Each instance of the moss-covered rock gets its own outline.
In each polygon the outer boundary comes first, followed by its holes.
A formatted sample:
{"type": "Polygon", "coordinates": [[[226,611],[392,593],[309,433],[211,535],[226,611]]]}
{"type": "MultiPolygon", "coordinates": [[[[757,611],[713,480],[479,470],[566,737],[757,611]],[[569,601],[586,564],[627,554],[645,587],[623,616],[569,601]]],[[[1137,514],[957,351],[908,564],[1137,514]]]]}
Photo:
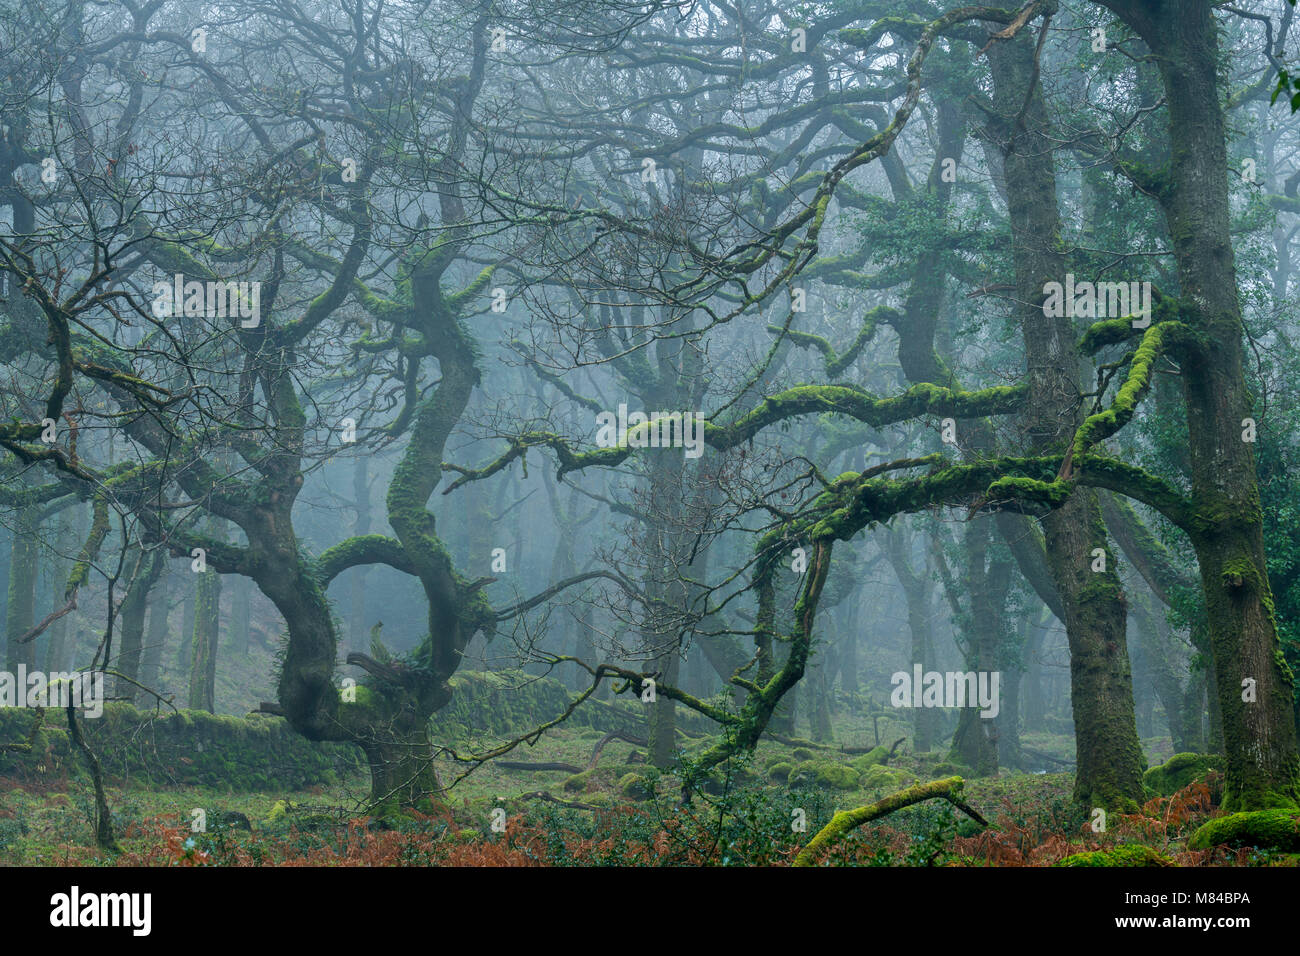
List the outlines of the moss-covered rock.
{"type": "Polygon", "coordinates": [[[882,745],[874,748],[867,753],[853,758],[850,762],[852,766],[860,772],[865,772],[872,766],[883,765],[889,754],[889,749],[882,745]]]}
{"type": "Polygon", "coordinates": [[[649,782],[643,775],[633,772],[622,777],[619,782],[619,791],[625,796],[631,799],[638,800],[650,799],[653,795],[653,790],[649,782]]]}
{"type": "Polygon", "coordinates": [[[1080,853],[1065,857],[1055,865],[1067,867],[1168,867],[1177,865],[1148,846],[1137,844],[1128,844],[1105,850],[1080,853]]]}
{"type": "Polygon", "coordinates": [[[782,763],[793,763],[789,755],[783,752],[777,752],[767,756],[763,764],[764,768],[769,771],[775,765],[782,763]]]}
{"type": "Polygon", "coordinates": [[[1193,833],[1187,844],[1189,849],[1200,850],[1222,844],[1233,846],[1251,846],[1275,849],[1290,852],[1300,851],[1300,809],[1290,808],[1235,813],[1209,821],[1193,833]]]}
{"type": "Polygon", "coordinates": [[[901,790],[915,780],[915,776],[900,769],[877,765],[871,765],[860,777],[859,786],[865,790],[880,790],[890,792],[901,790]]]}
{"type": "Polygon", "coordinates": [[[1146,787],[1156,794],[1162,796],[1170,796],[1212,771],[1221,768],[1221,759],[1216,755],[1208,755],[1192,753],[1181,753],[1173,756],[1163,764],[1149,769],[1143,774],[1143,780],[1146,787]]]}
{"type": "Polygon", "coordinates": [[[695,782],[695,788],[700,792],[712,796],[721,796],[727,792],[727,783],[721,776],[715,773],[709,773],[697,778],[695,782]]]}
{"type": "Polygon", "coordinates": [[[814,786],[826,789],[853,790],[858,788],[858,773],[851,767],[825,758],[804,761],[796,766],[789,775],[790,786],[814,786]]]}
{"type": "Polygon", "coordinates": [[[783,782],[788,781],[791,774],[794,769],[794,764],[786,760],[782,760],[774,763],[767,769],[768,775],[771,779],[783,782]]]}
{"type": "Polygon", "coordinates": [[[586,770],[566,778],[563,782],[563,789],[570,792],[580,792],[586,790],[591,782],[594,770],[586,770]]]}

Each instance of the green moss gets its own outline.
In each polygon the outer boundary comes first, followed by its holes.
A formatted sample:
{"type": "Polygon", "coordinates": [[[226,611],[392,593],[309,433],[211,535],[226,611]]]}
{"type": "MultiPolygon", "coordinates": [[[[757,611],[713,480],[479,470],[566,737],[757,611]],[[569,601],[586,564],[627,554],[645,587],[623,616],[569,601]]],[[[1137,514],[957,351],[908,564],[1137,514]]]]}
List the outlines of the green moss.
{"type": "Polygon", "coordinates": [[[867,753],[854,758],[849,763],[860,772],[866,772],[870,767],[883,764],[889,753],[889,748],[881,745],[874,748],[867,753]]]}
{"type": "MultiPolygon", "coordinates": [[[[344,703],[343,706],[372,707],[376,704],[374,692],[371,688],[363,684],[359,684],[354,687],[349,689],[355,693],[355,699],[344,703]]],[[[345,691],[340,691],[341,696],[345,691]]]]}
{"type": "Polygon", "coordinates": [[[648,780],[640,774],[631,771],[619,780],[619,790],[626,797],[637,800],[650,799],[653,795],[653,791],[648,780]]]}
{"type": "Polygon", "coordinates": [[[1111,849],[1075,854],[1062,859],[1055,865],[1066,867],[1170,867],[1176,864],[1149,847],[1139,844],[1128,844],[1111,849]]]}
{"type": "Polygon", "coordinates": [[[790,786],[806,786],[810,785],[826,789],[852,790],[858,787],[858,774],[852,767],[823,758],[805,761],[796,766],[789,776],[790,786]]]}
{"type": "Polygon", "coordinates": [[[932,775],[938,778],[956,775],[964,778],[973,775],[971,768],[955,762],[948,761],[936,764],[932,769],[932,775]]]}
{"type": "MultiPolygon", "coordinates": [[[[85,730],[111,783],[127,782],[166,786],[202,785],[242,792],[258,790],[293,790],[332,782],[363,770],[360,749],[348,745],[312,743],[293,731],[282,718],[256,714],[243,718],[190,711],[161,715],[140,712],[128,703],[109,702],[101,719],[86,721],[85,730]]],[[[63,712],[48,710],[33,753],[0,752],[0,775],[32,780],[43,776],[42,768],[82,773],[81,762],[72,751],[63,712]]],[[[16,739],[25,733],[31,718],[20,709],[0,710],[0,741],[16,739]]]]}
{"type": "Polygon", "coordinates": [[[880,790],[892,792],[903,789],[915,779],[913,775],[899,769],[878,765],[874,765],[867,768],[860,778],[859,785],[863,790],[880,790]]]}
{"type": "Polygon", "coordinates": [[[794,764],[788,761],[783,760],[775,763],[767,768],[768,775],[771,779],[784,782],[788,780],[794,768],[794,764]]]}
{"type": "MultiPolygon", "coordinates": [[[[569,692],[558,680],[543,678],[517,671],[482,672],[460,671],[448,681],[453,693],[452,700],[436,713],[430,722],[430,737],[440,742],[454,743],[488,735],[506,737],[531,729],[539,722],[562,714],[571,700],[569,692]]],[[[595,737],[614,729],[631,729],[643,718],[632,701],[620,701],[612,705],[580,707],[566,723],[570,726],[589,726],[595,737]]],[[[362,700],[358,686],[358,701],[362,700]]]]}
{"type": "Polygon", "coordinates": [[[1222,769],[1222,760],[1218,756],[1192,753],[1181,753],[1173,756],[1164,764],[1147,770],[1143,777],[1144,785],[1159,796],[1170,796],[1211,771],[1222,769]]]}
{"type": "Polygon", "coordinates": [[[786,754],[778,752],[767,757],[764,763],[764,768],[769,771],[774,766],[781,763],[790,763],[790,757],[786,754]]]}
{"type": "Polygon", "coordinates": [[[572,792],[579,792],[587,789],[594,772],[593,770],[588,770],[573,775],[564,780],[563,785],[564,790],[572,792]]]}
{"type": "Polygon", "coordinates": [[[1292,808],[1235,813],[1210,821],[1199,828],[1188,841],[1188,849],[1200,850],[1218,845],[1266,847],[1286,851],[1300,851],[1300,810],[1292,808]]]}

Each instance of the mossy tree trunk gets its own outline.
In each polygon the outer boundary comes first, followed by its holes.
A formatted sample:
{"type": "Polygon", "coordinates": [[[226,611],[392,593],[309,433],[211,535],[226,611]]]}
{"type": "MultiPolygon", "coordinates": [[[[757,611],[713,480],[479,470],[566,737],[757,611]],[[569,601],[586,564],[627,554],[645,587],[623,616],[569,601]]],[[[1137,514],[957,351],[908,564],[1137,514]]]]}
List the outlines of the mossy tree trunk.
{"type": "Polygon", "coordinates": [[[220,636],[220,600],[222,588],[222,576],[215,570],[210,568],[198,575],[196,590],[188,700],[190,709],[200,709],[215,714],[215,678],[220,636]]]}
{"type": "Polygon", "coordinates": [[[999,720],[999,764],[1004,767],[1021,769],[1023,762],[1020,737],[1021,725],[1021,700],[1024,674],[1023,653],[1030,626],[1029,617],[1021,615],[1015,623],[1014,632],[1016,636],[1014,653],[1008,651],[1003,658],[999,720]]]}
{"type": "MultiPolygon", "coordinates": [[[[946,252],[935,247],[920,254],[913,266],[901,316],[891,321],[899,338],[899,361],[906,379],[913,384],[929,383],[949,387],[959,387],[953,372],[936,349],[936,341],[950,349],[949,321],[945,321],[946,252]]],[[[955,608],[961,596],[955,591],[961,590],[970,597],[969,618],[978,615],[987,631],[980,638],[978,626],[968,639],[973,645],[968,660],[994,660],[996,653],[978,642],[995,640],[1003,625],[1005,586],[988,578],[993,566],[982,560],[966,562],[961,582],[945,581],[949,601],[955,608]],[[994,600],[991,593],[1001,588],[1001,599],[994,600]]],[[[945,162],[960,163],[968,132],[966,119],[956,101],[941,99],[936,108],[937,152],[924,188],[936,215],[946,215],[954,185],[944,173],[945,162]]],[[[996,721],[980,718],[978,708],[967,708],[962,714],[951,747],[955,757],[980,772],[997,773],[996,721]]],[[[959,422],[957,442],[965,457],[977,459],[994,453],[997,441],[986,419],[974,418],[959,422]]],[[[967,554],[986,552],[988,531],[979,520],[965,530],[967,554]]],[[[897,200],[908,199],[912,191],[904,179],[890,179],[897,200]]],[[[1027,577],[1034,572],[1028,567],[1024,571],[1027,577]]]]}
{"type": "Polygon", "coordinates": [[[250,647],[252,616],[251,618],[252,584],[247,578],[237,576],[229,582],[231,594],[231,608],[229,626],[229,647],[236,654],[242,656],[249,652],[250,647]]]}
{"type": "MultiPolygon", "coordinates": [[[[1048,318],[1041,308],[1046,282],[1063,280],[1068,267],[1061,249],[1053,146],[1040,90],[1033,39],[1025,33],[988,49],[997,117],[985,126],[986,139],[1009,211],[1016,292],[1031,391],[1023,426],[1034,454],[1060,453],[1068,446],[1083,418],[1077,337],[1071,317],[1048,318]]],[[[1067,501],[1041,518],[1048,569],[1063,610],[1071,662],[1071,700],[1074,714],[1077,762],[1074,799],[1089,806],[1132,809],[1143,799],[1143,758],[1137,732],[1127,641],[1126,603],[1095,490],[1077,488],[1067,501]]]]}
{"type": "Polygon", "coordinates": [[[858,666],[858,650],[860,619],[858,612],[861,596],[861,587],[852,590],[844,606],[844,620],[847,622],[840,639],[840,677],[842,693],[850,697],[859,693],[860,688],[858,666]]]}
{"type": "MultiPolygon", "coordinates": [[[[67,579],[72,562],[65,556],[71,554],[84,537],[86,529],[86,509],[83,502],[77,501],[59,513],[56,537],[56,549],[59,555],[53,561],[53,571],[50,581],[50,604],[56,609],[65,603],[67,579]]],[[[67,668],[69,653],[69,632],[78,612],[75,610],[51,623],[46,632],[48,639],[45,649],[45,668],[47,672],[63,671],[67,668]]]]}
{"type": "Polygon", "coordinates": [[[822,649],[821,653],[815,654],[812,662],[811,673],[807,679],[809,703],[808,712],[811,739],[817,742],[830,742],[833,738],[833,731],[830,704],[831,693],[828,672],[833,673],[832,664],[826,651],[822,649]]]}
{"type": "MultiPolygon", "coordinates": [[[[546,480],[544,485],[554,521],[558,529],[549,572],[551,580],[558,581],[571,576],[575,570],[576,534],[578,530],[577,516],[572,494],[567,506],[561,504],[554,481],[546,480]]],[[[573,654],[581,660],[591,662],[593,649],[590,643],[590,637],[581,619],[573,621],[576,630],[571,643],[573,654]]],[[[582,690],[584,685],[583,672],[575,670],[563,675],[566,685],[572,690],[582,690]]],[[[584,605],[582,614],[588,614],[588,608],[584,605]]],[[[566,620],[573,620],[570,615],[566,614],[566,620]]]]}
{"type": "Polygon", "coordinates": [[[1210,659],[1204,672],[1205,698],[1204,708],[1206,720],[1205,736],[1206,742],[1205,749],[1207,753],[1225,754],[1225,737],[1222,704],[1218,689],[1218,671],[1214,663],[1213,654],[1210,659]]]}
{"type": "Polygon", "coordinates": [[[181,639],[178,643],[177,668],[183,679],[187,679],[191,671],[191,665],[196,614],[197,584],[196,578],[188,565],[178,579],[178,584],[184,595],[182,604],[181,639]]]}
{"type": "Polygon", "coordinates": [[[365,726],[359,730],[356,740],[366,756],[371,772],[371,802],[377,813],[382,814],[401,807],[416,807],[427,811],[440,803],[442,787],[434,766],[435,748],[429,736],[429,716],[446,702],[434,688],[419,688],[418,683],[404,683],[405,693],[394,693],[392,685],[384,687],[382,695],[366,696],[368,704],[365,726]]]}
{"type": "Polygon", "coordinates": [[[40,552],[38,534],[42,507],[38,504],[27,504],[18,509],[11,543],[5,625],[6,641],[5,657],[6,669],[12,673],[20,664],[32,669],[36,665],[35,645],[31,640],[20,644],[17,640],[34,626],[35,604],[40,552]]]}
{"type": "MultiPolygon", "coordinates": [[[[663,682],[676,684],[680,668],[681,644],[687,625],[687,611],[692,592],[684,579],[692,575],[690,545],[695,532],[682,512],[682,503],[692,500],[688,488],[701,471],[687,469],[681,449],[661,448],[649,453],[647,461],[648,500],[643,521],[645,573],[644,589],[651,601],[644,635],[649,670],[661,672],[663,682]]],[[[656,342],[653,352],[653,370],[638,370],[632,379],[647,412],[679,408],[685,411],[698,407],[701,383],[699,350],[676,339],[656,342]]],[[[676,760],[676,701],[660,693],[650,708],[648,755],[655,767],[670,768],[676,760]]],[[[687,151],[686,164],[692,164],[693,151],[687,151]]]]}
{"type": "Polygon", "coordinates": [[[162,693],[159,685],[161,666],[169,633],[168,622],[170,607],[170,595],[173,576],[167,573],[166,560],[161,562],[160,579],[150,592],[147,629],[141,658],[140,683],[156,692],[162,693]]]}
{"type": "Polygon", "coordinates": [[[1030,625],[1023,650],[1025,668],[1023,702],[1023,726],[1026,732],[1035,732],[1043,729],[1046,709],[1042,652],[1044,644],[1045,632],[1043,624],[1036,620],[1030,625]]]}
{"type": "MultiPolygon", "coordinates": [[[[677,503],[683,500],[685,470],[680,453],[670,449],[661,449],[648,460],[649,502],[644,521],[646,573],[643,580],[646,593],[652,599],[642,637],[647,657],[646,670],[660,674],[662,683],[676,684],[680,667],[680,629],[687,591],[679,579],[682,529],[673,524],[677,503]]],[[[676,757],[676,701],[665,695],[658,693],[648,712],[648,758],[653,765],[662,769],[671,769],[676,757]]],[[[673,407],[654,402],[658,389],[651,389],[647,407],[655,409],[673,407]]]]}
{"type": "MultiPolygon", "coordinates": [[[[910,673],[912,664],[920,663],[924,673],[933,667],[930,596],[931,589],[927,566],[920,572],[913,569],[912,536],[892,527],[887,532],[888,557],[903,591],[906,604],[911,650],[911,660],[906,670],[910,673]]],[[[933,746],[939,733],[940,713],[933,708],[917,707],[912,712],[913,734],[913,749],[918,752],[929,752],[933,746]]]]}
{"type": "MultiPolygon", "coordinates": [[[[423,184],[435,183],[443,227],[430,247],[412,239],[404,254],[402,291],[391,301],[373,293],[363,303],[403,329],[402,361],[410,373],[404,404],[387,435],[407,443],[388,490],[388,519],[396,538],[372,534],[350,537],[314,560],[306,556],[293,527],[293,505],[303,486],[308,423],[296,384],[303,343],[355,290],[373,238],[362,180],[350,201],[354,227],[341,260],[316,263],[329,286],[298,315],[280,314],[270,282],[260,325],[236,331],[246,359],[240,415],[262,431],[261,440],[230,438],[231,445],[250,467],[240,477],[196,455],[168,475],[214,517],[238,524],[248,542],[234,546],[192,526],[173,524],[174,515],[143,503],[141,516],[152,539],[166,542],[173,555],[187,558],[192,547],[204,547],[213,572],[249,576],[283,616],[287,632],[276,702],[267,704],[307,739],[349,741],[363,747],[375,762],[375,794],[386,792],[399,777],[416,781],[398,793],[399,803],[437,794],[426,730],[429,716],[450,699],[450,679],[471,636],[495,626],[496,617],[480,591],[489,581],[466,582],[454,570],[427,505],[441,479],[445,445],[479,380],[476,345],[462,325],[462,317],[478,310],[494,270],[487,268],[459,292],[444,291],[440,283],[460,258],[468,238],[459,184],[472,111],[488,64],[487,18],[481,16],[470,25],[468,71],[453,91],[457,101],[435,173],[423,184]],[[377,661],[357,652],[347,658],[369,674],[355,702],[342,700],[334,681],[339,640],[325,588],[342,570],[383,563],[419,580],[429,606],[428,632],[413,653],[399,660],[377,661]]],[[[174,458],[174,433],[144,414],[124,424],[127,433],[162,461],[174,458]]],[[[160,240],[149,246],[149,254],[160,267],[198,273],[204,268],[177,245],[160,240]]],[[[208,615],[215,606],[215,591],[209,588],[203,604],[208,615]]],[[[377,150],[392,131],[384,130],[371,145],[377,150]]],[[[181,641],[187,655],[193,642],[181,641]]]]}
{"type": "Polygon", "coordinates": [[[1212,0],[1097,0],[1131,26],[1154,53],[1163,84],[1169,119],[1170,165],[1149,183],[1166,216],[1179,278],[1181,317],[1200,339],[1178,354],[1187,416],[1194,516],[1190,534],[1198,559],[1209,624],[1226,756],[1225,805],[1236,811],[1296,804],[1300,769],[1293,704],[1293,677],[1281,653],[1264,550],[1259,490],[1253,444],[1243,440],[1243,421],[1255,414],[1244,374],[1242,319],[1231,238],[1228,187],[1227,131],[1218,82],[1220,55],[1212,0]]]}
{"type": "Polygon", "coordinates": [[[140,676],[146,612],[150,592],[160,576],[165,556],[157,550],[142,554],[138,549],[134,549],[133,556],[127,558],[128,566],[134,566],[134,575],[120,606],[118,622],[119,628],[119,648],[116,669],[119,675],[115,682],[114,695],[129,702],[135,701],[140,676]]]}
{"type": "MultiPolygon", "coordinates": [[[[1006,602],[1011,582],[1012,562],[1007,558],[1001,558],[991,549],[993,522],[986,518],[971,522],[965,529],[964,542],[965,558],[969,582],[969,628],[965,636],[965,663],[968,671],[991,673],[999,669],[1000,648],[1006,625],[1006,602]]],[[[960,712],[958,725],[951,744],[951,758],[971,768],[975,776],[992,776],[997,774],[999,766],[999,725],[1003,717],[1000,706],[998,717],[983,717],[977,703],[968,701],[960,712]]]]}
{"type": "MultiPolygon", "coordinates": [[[[367,588],[368,567],[362,566],[354,571],[351,580],[349,594],[349,644],[350,650],[364,652],[368,649],[367,588]]],[[[367,459],[365,455],[358,455],[353,467],[352,495],[355,512],[353,535],[360,536],[370,534],[372,521],[371,498],[367,459]]]]}

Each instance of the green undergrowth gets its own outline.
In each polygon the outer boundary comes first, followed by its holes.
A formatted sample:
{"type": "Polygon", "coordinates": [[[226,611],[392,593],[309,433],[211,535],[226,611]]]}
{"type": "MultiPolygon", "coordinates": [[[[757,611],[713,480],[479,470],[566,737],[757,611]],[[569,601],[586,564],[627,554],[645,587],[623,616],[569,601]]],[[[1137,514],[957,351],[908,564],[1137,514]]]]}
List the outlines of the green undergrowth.
{"type": "MultiPolygon", "coordinates": [[[[224,780],[193,785],[150,782],[141,774],[113,781],[108,795],[125,863],[247,865],[293,862],[320,864],[571,865],[780,865],[788,862],[836,812],[866,806],[914,784],[957,773],[966,778],[964,798],[992,824],[987,829],[941,800],[917,804],[854,831],[829,851],[820,864],[868,866],[1106,866],[1219,864],[1286,865],[1288,850],[1250,853],[1240,823],[1216,823],[1225,840],[1189,847],[1189,836],[1214,818],[1213,790],[1200,775],[1172,797],[1154,796],[1140,814],[1112,814],[1105,832],[1091,831],[1087,809],[1072,804],[1073,774],[1007,772],[981,780],[949,762],[946,750],[916,755],[905,742],[890,754],[897,727],[882,720],[878,737],[871,724],[836,725],[836,744],[764,738],[752,757],[725,765],[694,781],[691,806],[682,807],[682,776],[647,765],[645,745],[617,739],[607,741],[593,767],[590,757],[606,730],[570,722],[504,755],[509,762],[555,765],[556,769],[505,769],[492,760],[477,767],[462,760],[487,733],[477,734],[435,761],[440,780],[456,784],[437,809],[368,815],[368,774],[358,766],[310,785],[249,791],[232,788],[224,780]],[[509,820],[505,835],[491,827],[498,810],[509,820]],[[203,810],[204,829],[194,830],[194,810],[203,810]]],[[[23,779],[0,773],[0,863],[110,863],[93,845],[92,804],[85,779],[60,771],[23,779]]],[[[1040,735],[1033,745],[1043,753],[1069,753],[1070,740],[1040,735]]],[[[689,758],[709,741],[686,732],[678,737],[680,752],[689,758]]],[[[1195,761],[1177,760],[1155,770],[1179,775],[1195,761]]],[[[493,706],[495,689],[479,687],[486,705],[493,706]]],[[[1269,834],[1283,825],[1269,818],[1269,834]]]]}

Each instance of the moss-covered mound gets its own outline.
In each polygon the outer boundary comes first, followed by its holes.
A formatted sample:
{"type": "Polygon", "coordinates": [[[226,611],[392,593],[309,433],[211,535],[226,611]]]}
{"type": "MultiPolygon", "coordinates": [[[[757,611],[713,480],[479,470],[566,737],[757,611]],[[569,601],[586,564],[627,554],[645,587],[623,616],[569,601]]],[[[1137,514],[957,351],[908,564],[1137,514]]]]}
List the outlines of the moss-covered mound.
{"type": "Polygon", "coordinates": [[[649,781],[642,775],[631,771],[619,780],[619,790],[626,797],[636,800],[647,800],[653,796],[653,789],[649,781]]]}
{"type": "Polygon", "coordinates": [[[1221,768],[1221,760],[1218,756],[1192,753],[1181,753],[1173,756],[1162,765],[1150,768],[1143,774],[1144,785],[1159,796],[1170,796],[1212,771],[1221,768]]]}
{"type": "Polygon", "coordinates": [[[788,781],[791,786],[813,786],[826,789],[853,790],[858,788],[858,774],[852,767],[823,758],[807,760],[797,765],[789,774],[788,781]]]}
{"type": "Polygon", "coordinates": [[[781,760],[773,763],[767,768],[768,776],[775,781],[786,782],[789,778],[794,769],[794,764],[788,761],[781,760]]]}
{"type": "Polygon", "coordinates": [[[861,775],[859,784],[862,789],[873,791],[895,792],[903,789],[916,781],[916,776],[904,770],[880,765],[872,765],[861,775]]]}
{"type": "Polygon", "coordinates": [[[1110,849],[1076,854],[1067,857],[1058,862],[1056,866],[1073,867],[1167,867],[1177,865],[1148,846],[1137,844],[1127,844],[1110,849]]]}
{"type": "Polygon", "coordinates": [[[570,792],[582,792],[587,790],[592,781],[595,770],[591,769],[571,775],[563,781],[563,789],[570,792]]]}
{"type": "Polygon", "coordinates": [[[865,772],[871,767],[884,764],[889,755],[889,749],[881,744],[865,754],[853,758],[850,762],[852,766],[860,772],[865,772]]]}
{"type": "Polygon", "coordinates": [[[1208,822],[1194,832],[1187,845],[1189,849],[1199,850],[1222,844],[1233,846],[1252,846],[1293,852],[1300,851],[1300,809],[1291,808],[1234,813],[1208,822]]]}

